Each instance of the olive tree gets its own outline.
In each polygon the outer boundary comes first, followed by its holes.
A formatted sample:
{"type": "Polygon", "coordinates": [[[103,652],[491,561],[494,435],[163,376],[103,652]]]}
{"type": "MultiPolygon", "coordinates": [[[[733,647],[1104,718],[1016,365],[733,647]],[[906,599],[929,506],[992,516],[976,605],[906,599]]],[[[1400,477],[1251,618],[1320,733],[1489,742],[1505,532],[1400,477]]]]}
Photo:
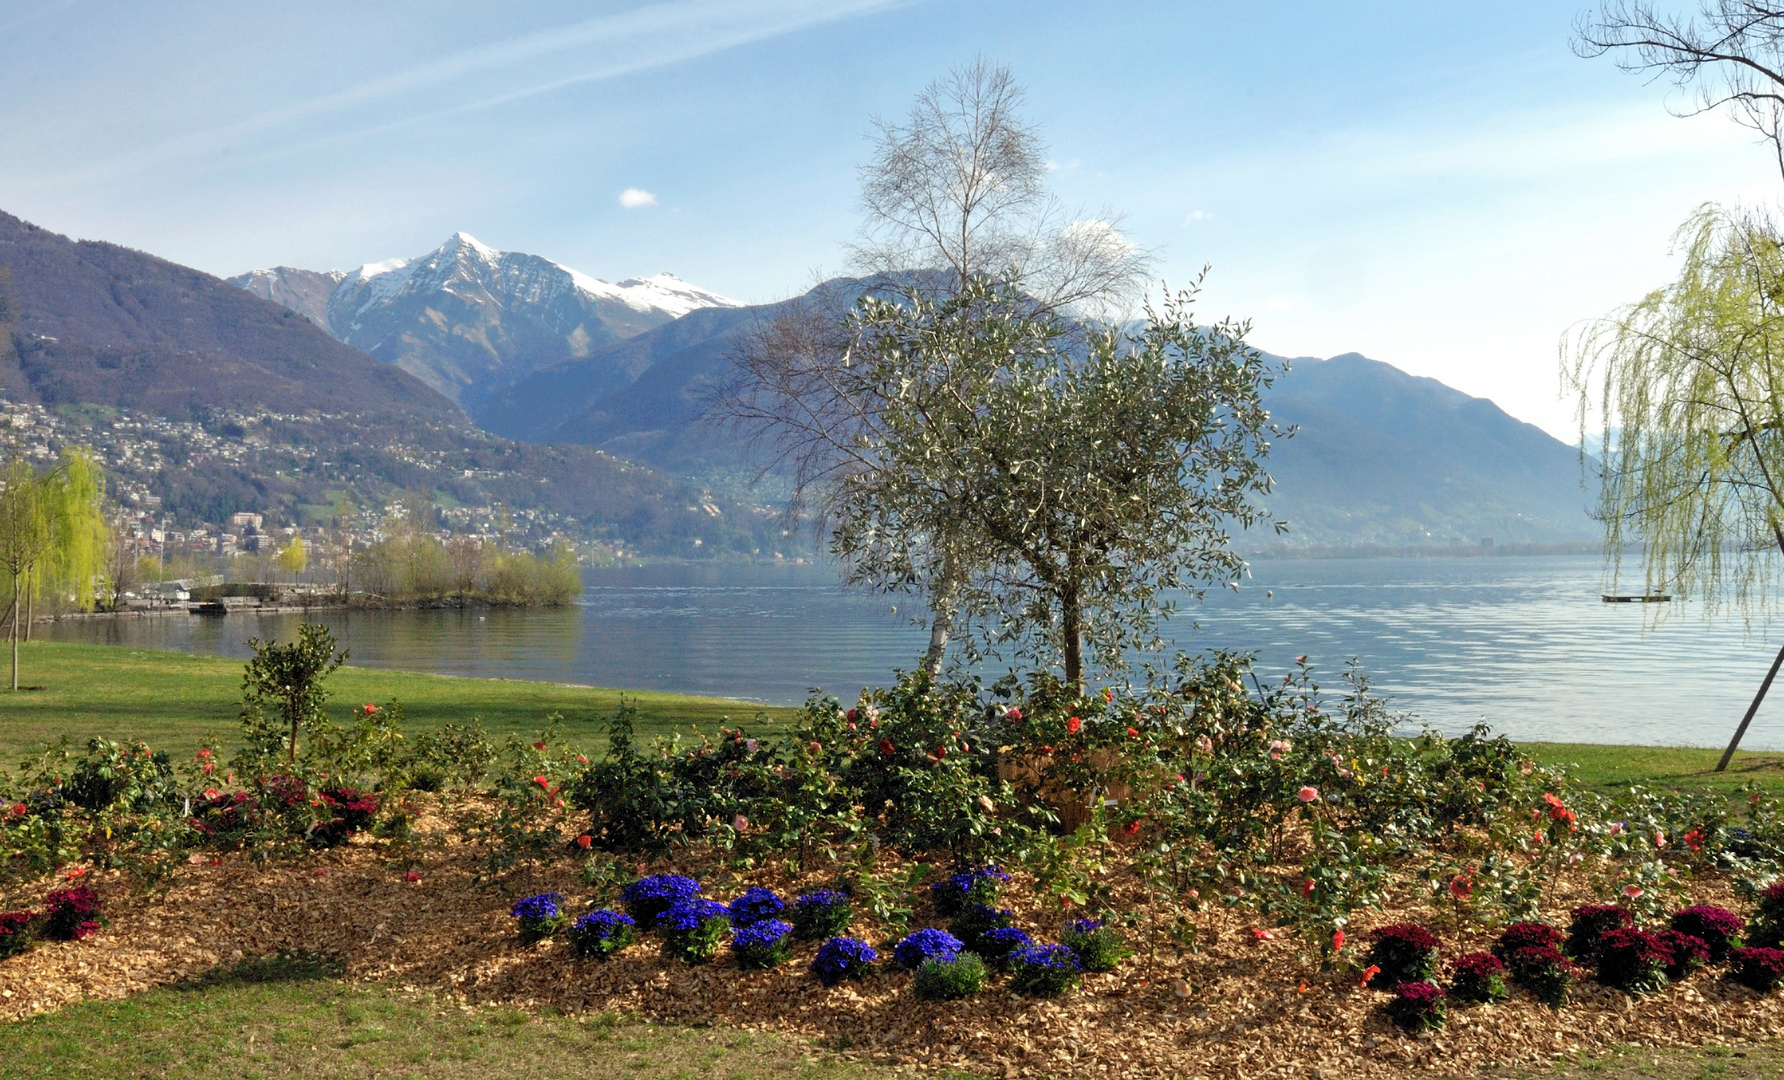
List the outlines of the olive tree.
{"type": "MultiPolygon", "coordinates": [[[[1647,590],[1699,599],[1707,614],[1732,605],[1748,617],[1770,618],[1784,568],[1784,245],[1773,222],[1757,214],[1738,214],[1705,205],[1678,232],[1685,260],[1677,280],[1563,341],[1564,377],[1577,397],[1583,447],[1589,422],[1600,424],[1604,444],[1600,508],[1614,581],[1626,543],[1640,546],[1647,590]]],[[[1717,767],[1725,769],[1784,660],[1781,649],[1717,767]]]]}
{"type": "MultiPolygon", "coordinates": [[[[864,294],[899,304],[948,299],[980,285],[1021,283],[1024,306],[1034,314],[1111,315],[1125,310],[1141,293],[1151,256],[1127,240],[1111,215],[1068,215],[1046,189],[1047,155],[1037,131],[1020,117],[1024,94],[1009,70],[978,59],[924,88],[903,121],[875,120],[873,157],[861,170],[862,230],[850,250],[861,279],[834,282],[786,305],[746,336],[735,357],[734,375],[719,388],[711,415],[744,433],[769,470],[780,471],[789,482],[788,516],[827,531],[862,484],[871,487],[889,462],[880,388],[849,367],[851,307],[864,294]]],[[[969,580],[984,571],[982,548],[962,540],[947,519],[932,515],[900,538],[903,554],[898,560],[857,559],[852,545],[831,543],[852,585],[921,595],[930,609],[926,668],[938,672],[969,580]]],[[[930,373],[939,386],[946,374],[930,373]]]]}
{"type": "Polygon", "coordinates": [[[1106,669],[1120,666],[1125,650],[1146,644],[1171,605],[1160,594],[1231,581],[1244,567],[1227,534],[1265,517],[1253,498],[1271,487],[1262,463],[1276,434],[1260,398],[1274,376],[1270,366],[1244,342],[1245,324],[1195,325],[1192,309],[1195,287],[1170,296],[1132,338],[1111,329],[1085,336],[1056,314],[1036,307],[1019,285],[972,282],[948,297],[863,298],[852,317],[846,368],[859,388],[853,397],[872,401],[879,467],[844,478],[835,509],[831,548],[862,573],[888,582],[920,578],[939,544],[971,553],[973,572],[960,578],[957,603],[990,644],[1015,643],[1061,668],[1065,681],[1082,690],[1087,658],[1106,669]]]}
{"type": "Polygon", "coordinates": [[[266,725],[264,711],[270,705],[288,728],[286,742],[288,761],[295,763],[301,726],[319,723],[328,694],[323,681],[346,661],[347,653],[334,653],[335,641],[325,626],[306,623],[299,628],[297,640],[284,644],[252,638],[248,643],[254,655],[245,665],[242,692],[242,719],[251,739],[268,758],[277,752],[278,734],[266,725]]]}

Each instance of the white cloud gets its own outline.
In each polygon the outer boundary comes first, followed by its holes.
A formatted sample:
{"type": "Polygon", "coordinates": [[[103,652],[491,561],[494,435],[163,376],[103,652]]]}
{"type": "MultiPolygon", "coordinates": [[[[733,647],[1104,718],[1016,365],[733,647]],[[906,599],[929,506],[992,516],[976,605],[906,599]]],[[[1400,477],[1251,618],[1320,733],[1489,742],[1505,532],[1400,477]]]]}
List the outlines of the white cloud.
{"type": "Polygon", "coordinates": [[[624,208],[631,209],[657,205],[658,199],[655,194],[636,187],[629,187],[618,195],[618,203],[624,208]]]}
{"type": "Polygon", "coordinates": [[[1211,219],[1212,215],[1202,210],[1198,209],[1188,214],[1184,220],[1184,225],[1188,225],[1193,223],[1211,219]]]}

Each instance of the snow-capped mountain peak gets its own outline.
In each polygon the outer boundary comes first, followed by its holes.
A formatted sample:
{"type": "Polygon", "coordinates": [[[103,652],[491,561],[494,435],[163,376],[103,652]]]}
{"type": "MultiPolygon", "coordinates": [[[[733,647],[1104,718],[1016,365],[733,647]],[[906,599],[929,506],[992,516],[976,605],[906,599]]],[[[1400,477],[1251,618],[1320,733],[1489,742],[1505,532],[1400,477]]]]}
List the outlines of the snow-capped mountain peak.
{"type": "MultiPolygon", "coordinates": [[[[364,264],[351,272],[309,276],[305,313],[340,340],[404,368],[468,407],[542,366],[586,355],[597,346],[633,336],[704,307],[738,307],[740,303],[664,274],[609,283],[536,255],[495,249],[460,230],[425,255],[364,264]]],[[[257,272],[231,281],[283,303],[277,283],[257,272]]],[[[271,275],[304,275],[310,272],[278,268],[271,275]]]]}

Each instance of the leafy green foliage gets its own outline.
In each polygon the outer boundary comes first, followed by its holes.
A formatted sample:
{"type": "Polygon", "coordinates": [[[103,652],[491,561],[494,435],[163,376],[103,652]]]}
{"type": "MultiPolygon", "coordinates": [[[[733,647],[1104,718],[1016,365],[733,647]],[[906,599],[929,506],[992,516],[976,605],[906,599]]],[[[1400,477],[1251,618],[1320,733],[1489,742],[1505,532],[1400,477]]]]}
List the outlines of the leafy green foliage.
{"type": "Polygon", "coordinates": [[[983,960],[973,953],[967,952],[948,959],[941,958],[925,960],[917,967],[913,984],[914,993],[920,1000],[941,1001],[962,999],[973,996],[982,990],[989,978],[989,972],[983,960]]]}

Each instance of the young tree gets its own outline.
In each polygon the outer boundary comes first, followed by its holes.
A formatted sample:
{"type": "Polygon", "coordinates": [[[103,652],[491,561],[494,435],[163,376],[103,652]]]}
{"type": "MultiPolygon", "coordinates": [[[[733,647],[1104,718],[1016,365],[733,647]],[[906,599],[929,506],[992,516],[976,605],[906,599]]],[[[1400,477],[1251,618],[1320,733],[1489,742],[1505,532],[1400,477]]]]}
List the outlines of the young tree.
{"type": "Polygon", "coordinates": [[[278,555],[279,566],[289,574],[293,580],[304,572],[308,564],[307,552],[301,537],[294,536],[291,541],[278,555]]]}
{"type": "Polygon", "coordinates": [[[1228,323],[1198,328],[1191,317],[1195,288],[1171,296],[1134,339],[1103,331],[1084,342],[1059,316],[1035,309],[1018,286],[974,282],[946,299],[862,300],[854,319],[849,369],[875,407],[879,467],[847,478],[835,508],[832,550],[863,577],[893,582],[920,577],[939,537],[974,553],[975,572],[961,581],[958,602],[994,642],[1019,642],[1061,666],[1065,681],[1082,690],[1087,657],[1105,668],[1120,667],[1125,649],[1149,644],[1158,621],[1172,611],[1161,592],[1232,581],[1244,564],[1228,543],[1228,525],[1248,526],[1264,518],[1251,496],[1267,493],[1271,482],[1262,465],[1274,429],[1260,399],[1274,372],[1243,340],[1248,326],[1228,323]]]}
{"type": "Polygon", "coordinates": [[[1695,90],[1695,102],[1686,115],[1730,107],[1738,121],[1760,132],[1773,146],[1780,168],[1784,172],[1784,7],[1771,0],[1702,0],[1696,17],[1684,17],[1657,9],[1646,1],[1610,0],[1593,16],[1582,15],[1576,24],[1574,50],[1584,57],[1614,54],[1618,65],[1627,71],[1667,78],[1680,87],[1695,90]]]}
{"type": "MultiPolygon", "coordinates": [[[[949,298],[976,284],[1022,281],[1024,306],[1035,314],[1102,315],[1121,311],[1141,294],[1151,256],[1128,241],[1108,215],[1072,218],[1046,190],[1046,152],[1037,132],[1019,116],[1024,95],[1008,69],[977,60],[923,89],[903,123],[875,120],[875,157],[861,168],[863,227],[851,253],[867,280],[816,291],[758,327],[738,351],[732,380],[719,391],[713,415],[746,433],[771,469],[785,470],[791,482],[790,520],[809,510],[822,532],[853,482],[872,483],[886,447],[875,390],[848,370],[848,312],[863,291],[902,302],[949,298]]],[[[931,518],[889,575],[871,560],[849,567],[849,581],[876,589],[921,593],[931,610],[926,668],[939,671],[967,581],[980,571],[979,549],[954,537],[946,521],[931,518]]]]}
{"type": "Polygon", "coordinates": [[[296,641],[282,645],[253,638],[248,643],[254,655],[244,667],[242,718],[249,731],[262,731],[265,707],[275,707],[288,728],[288,761],[295,763],[301,725],[316,723],[324,717],[323,708],[328,696],[323,681],[346,661],[347,653],[334,654],[335,642],[327,628],[314,624],[303,624],[296,641]]]}
{"type": "MultiPolygon", "coordinates": [[[[1600,508],[1614,581],[1625,543],[1640,544],[1648,591],[1698,598],[1707,615],[1730,603],[1749,617],[1769,618],[1776,603],[1784,550],[1784,246],[1772,221],[1705,205],[1677,233],[1686,257],[1678,280],[1563,342],[1564,378],[1577,396],[1583,446],[1587,424],[1596,416],[1604,441],[1600,508]]],[[[1784,661],[1781,649],[1717,767],[1724,770],[1784,661]]]]}

